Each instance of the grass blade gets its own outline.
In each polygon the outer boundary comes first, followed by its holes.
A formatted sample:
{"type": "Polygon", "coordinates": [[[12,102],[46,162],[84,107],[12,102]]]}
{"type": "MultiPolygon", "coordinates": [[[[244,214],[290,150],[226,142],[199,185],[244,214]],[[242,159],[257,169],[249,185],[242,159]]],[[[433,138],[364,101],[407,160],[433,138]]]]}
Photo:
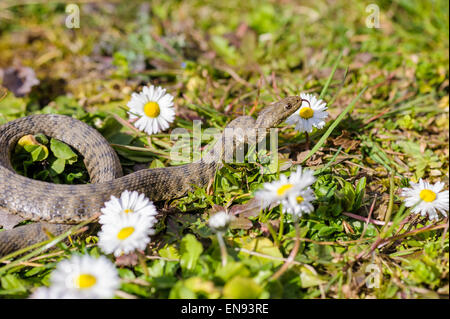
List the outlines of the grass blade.
{"type": "Polygon", "coordinates": [[[40,247],[26,255],[0,268],[0,274],[2,274],[9,269],[18,265],[22,262],[27,260],[33,257],[54,246],[63,240],[67,237],[73,234],[82,228],[86,225],[92,222],[99,217],[96,215],[91,218],[71,228],[67,231],[60,235],[45,241],[28,247],[24,249],[10,254],[1,258],[0,262],[2,262],[23,253],[23,252],[40,247]]]}
{"type": "Polygon", "coordinates": [[[323,88],[318,99],[322,99],[326,93],[331,82],[337,69],[337,67],[343,55],[343,51],[341,51],[333,67],[332,71],[323,88]]]}
{"type": "Polygon", "coordinates": [[[302,164],[307,160],[325,143],[326,139],[330,136],[333,131],[339,124],[344,118],[354,107],[356,103],[360,97],[365,91],[367,87],[360,91],[360,92],[353,100],[336,119],[330,126],[323,136],[322,136],[318,142],[308,154],[302,161],[301,164],[302,164]]]}

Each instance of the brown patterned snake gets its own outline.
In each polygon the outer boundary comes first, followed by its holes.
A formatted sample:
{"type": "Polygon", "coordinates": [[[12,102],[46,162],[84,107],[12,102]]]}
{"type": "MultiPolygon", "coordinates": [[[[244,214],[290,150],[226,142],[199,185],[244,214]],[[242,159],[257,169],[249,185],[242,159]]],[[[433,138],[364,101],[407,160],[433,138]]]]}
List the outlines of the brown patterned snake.
{"type": "MultiPolygon", "coordinates": [[[[214,176],[216,171],[221,165],[226,134],[221,134],[222,143],[216,143],[213,149],[198,161],[180,166],[141,170],[122,177],[122,171],[117,155],[100,133],[81,121],[62,115],[43,114],[29,116],[12,121],[0,126],[0,208],[10,213],[17,214],[26,219],[40,222],[21,226],[8,230],[0,231],[0,257],[13,251],[47,239],[44,229],[55,235],[61,234],[74,224],[84,221],[100,211],[104,204],[112,195],[119,197],[124,190],[137,191],[145,194],[152,202],[177,198],[198,187],[205,187],[214,176]],[[17,142],[23,135],[42,133],[60,140],[72,146],[82,155],[91,180],[91,184],[77,185],[67,185],[55,184],[34,180],[17,174],[11,166],[10,157],[17,142]]],[[[227,128],[256,129],[260,132],[276,127],[299,108],[302,100],[295,95],[273,103],[262,109],[256,120],[249,116],[241,116],[230,122],[227,128]]],[[[233,145],[237,147],[246,141],[238,138],[233,145]]],[[[258,140],[263,137],[258,134],[258,140]]]]}

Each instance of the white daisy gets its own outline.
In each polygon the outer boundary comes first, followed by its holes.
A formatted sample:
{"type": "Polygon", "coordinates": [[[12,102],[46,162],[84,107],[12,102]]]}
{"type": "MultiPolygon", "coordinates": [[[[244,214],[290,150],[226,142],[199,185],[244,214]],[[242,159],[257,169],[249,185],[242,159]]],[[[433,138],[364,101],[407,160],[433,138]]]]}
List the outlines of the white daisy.
{"type": "Polygon", "coordinates": [[[307,131],[305,132],[311,133],[314,127],[320,129],[324,127],[326,122],[328,115],[326,104],[323,100],[317,100],[317,98],[311,94],[306,94],[302,93],[300,95],[303,100],[302,104],[299,110],[286,119],[286,123],[291,124],[296,124],[296,129],[301,132],[307,131]]]}
{"type": "Polygon", "coordinates": [[[49,288],[47,287],[40,287],[34,291],[30,296],[29,299],[77,299],[77,295],[76,294],[72,294],[65,289],[58,288],[54,287],[49,288]]]}
{"type": "Polygon", "coordinates": [[[309,186],[308,188],[292,194],[282,201],[283,209],[285,212],[293,215],[295,219],[299,218],[305,213],[309,214],[315,210],[311,202],[316,199],[315,195],[312,189],[309,186]]]}
{"type": "Polygon", "coordinates": [[[69,294],[70,298],[112,298],[120,283],[118,273],[114,266],[106,257],[102,256],[95,258],[88,255],[79,256],[75,255],[68,260],[60,261],[51,275],[51,289],[57,289],[53,292],[56,294],[60,290],[64,290],[69,294]]]}
{"type": "Polygon", "coordinates": [[[444,183],[438,182],[433,185],[420,179],[418,183],[411,183],[412,188],[403,188],[401,195],[405,197],[404,203],[406,207],[412,207],[412,213],[419,214],[426,217],[427,213],[430,220],[435,220],[439,219],[438,211],[444,216],[447,217],[447,213],[449,210],[449,191],[441,191],[444,187],[444,183]]]}
{"type": "Polygon", "coordinates": [[[113,253],[116,257],[133,252],[137,249],[144,250],[150,241],[149,236],[154,234],[155,232],[153,228],[154,222],[153,220],[138,214],[133,214],[123,215],[119,214],[113,217],[115,218],[110,218],[107,223],[102,225],[101,231],[98,233],[99,241],[98,246],[107,254],[113,253]]]}
{"type": "Polygon", "coordinates": [[[304,189],[310,186],[316,181],[316,177],[314,175],[314,171],[310,169],[304,169],[300,166],[297,166],[297,167],[296,171],[291,172],[291,173],[289,177],[289,181],[295,185],[297,189],[304,189]]]}
{"type": "Polygon", "coordinates": [[[131,109],[128,113],[131,120],[137,120],[132,124],[140,130],[145,132],[150,135],[166,130],[174,120],[175,116],[175,111],[173,107],[173,101],[174,97],[171,95],[166,93],[166,90],[161,87],[150,86],[144,86],[142,92],[138,94],[133,92],[131,99],[126,105],[131,109]]]}
{"type": "Polygon", "coordinates": [[[313,175],[313,171],[308,169],[303,170],[300,165],[295,172],[292,172],[289,178],[284,175],[280,175],[280,180],[269,183],[264,183],[263,189],[256,192],[255,197],[260,199],[264,208],[269,206],[274,203],[279,204],[283,200],[287,198],[292,195],[298,194],[298,192],[310,186],[314,183],[316,179],[313,175]]]}
{"type": "Polygon", "coordinates": [[[157,211],[152,201],[151,201],[143,194],[139,194],[138,192],[134,191],[131,192],[126,190],[121,194],[120,198],[114,197],[116,196],[111,196],[111,199],[105,203],[105,207],[101,209],[102,214],[99,219],[100,224],[105,224],[112,223],[115,219],[117,215],[122,215],[137,214],[143,216],[154,223],[156,222],[157,211]]]}
{"type": "Polygon", "coordinates": [[[208,223],[212,230],[218,232],[222,232],[226,231],[227,228],[234,218],[234,216],[227,213],[223,211],[220,211],[210,217],[208,223]]]}

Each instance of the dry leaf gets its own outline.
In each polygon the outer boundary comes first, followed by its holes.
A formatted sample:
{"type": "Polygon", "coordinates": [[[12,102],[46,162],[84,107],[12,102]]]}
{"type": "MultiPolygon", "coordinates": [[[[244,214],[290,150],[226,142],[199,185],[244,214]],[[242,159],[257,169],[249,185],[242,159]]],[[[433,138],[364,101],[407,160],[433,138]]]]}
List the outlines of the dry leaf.
{"type": "Polygon", "coordinates": [[[230,224],[230,228],[233,229],[245,229],[245,230],[249,229],[253,227],[253,224],[248,218],[244,217],[236,217],[230,224]]]}
{"type": "Polygon", "coordinates": [[[131,254],[123,255],[122,255],[116,258],[115,264],[119,266],[136,266],[138,263],[138,257],[136,253],[129,253],[131,254]]]}
{"type": "Polygon", "coordinates": [[[258,215],[262,207],[261,206],[261,201],[258,199],[254,198],[250,199],[247,203],[239,205],[235,205],[230,208],[229,213],[233,215],[241,215],[239,216],[244,217],[257,216],[258,215]]]}
{"type": "Polygon", "coordinates": [[[344,150],[348,151],[356,149],[360,142],[359,140],[356,140],[351,137],[349,132],[345,130],[343,130],[341,135],[334,139],[332,139],[333,144],[336,146],[342,146],[344,150]]]}

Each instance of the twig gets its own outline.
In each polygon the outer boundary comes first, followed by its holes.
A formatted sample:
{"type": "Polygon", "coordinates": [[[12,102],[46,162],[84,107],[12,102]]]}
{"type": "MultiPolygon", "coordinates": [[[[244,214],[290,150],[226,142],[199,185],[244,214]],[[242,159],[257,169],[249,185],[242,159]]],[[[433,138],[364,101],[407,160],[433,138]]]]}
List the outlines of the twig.
{"type": "Polygon", "coordinates": [[[356,261],[357,260],[363,257],[371,254],[375,249],[380,248],[384,246],[390,242],[402,238],[415,235],[419,233],[444,228],[448,225],[444,224],[441,224],[437,225],[431,225],[417,229],[398,235],[392,236],[388,238],[384,239],[379,237],[371,247],[369,252],[365,253],[366,252],[362,252],[356,257],[356,261]]]}
{"type": "Polygon", "coordinates": [[[375,194],[374,199],[371,205],[367,219],[364,225],[364,227],[360,237],[360,240],[362,240],[365,234],[369,223],[371,219],[372,214],[374,210],[375,205],[377,197],[377,194],[375,194]]]}
{"type": "Polygon", "coordinates": [[[288,269],[290,265],[294,260],[298,252],[300,245],[300,239],[298,223],[296,221],[295,223],[295,227],[296,237],[294,246],[287,260],[283,265],[270,279],[271,281],[276,280],[288,269]]]}
{"type": "MultiPolygon", "coordinates": [[[[64,254],[65,252],[66,251],[62,250],[60,251],[59,251],[42,255],[29,259],[29,262],[32,262],[44,259],[58,256],[64,254]]],[[[72,247],[68,249],[71,251],[73,251],[79,249],[76,247],[72,247]]],[[[89,248],[96,245],[94,244],[89,244],[84,247],[89,248]]]]}
{"type": "Polygon", "coordinates": [[[158,256],[151,256],[148,255],[144,256],[148,259],[153,260],[159,260],[170,261],[174,261],[178,262],[180,260],[176,259],[169,258],[158,256]]]}
{"type": "MultiPolygon", "coordinates": [[[[388,242],[394,240],[395,240],[406,237],[415,235],[419,233],[435,230],[440,229],[447,227],[447,224],[440,224],[438,225],[431,225],[417,229],[413,230],[409,232],[398,235],[393,236],[386,239],[383,241],[388,242]]],[[[380,247],[384,246],[384,242],[383,245],[378,246],[380,247]]]]}
{"type": "Polygon", "coordinates": [[[248,82],[240,77],[233,69],[225,65],[216,65],[215,67],[218,69],[227,73],[236,81],[240,83],[249,88],[252,88],[252,85],[248,82]]]}
{"type": "MultiPolygon", "coordinates": [[[[395,235],[399,234],[403,229],[408,222],[410,222],[413,215],[407,215],[399,224],[399,226],[401,226],[398,230],[395,235]]],[[[414,219],[413,220],[414,222],[414,219]]]]}
{"type": "MultiPolygon", "coordinates": [[[[40,264],[31,262],[21,262],[17,264],[20,265],[34,267],[42,267],[43,265],[44,264],[40,264]]],[[[9,264],[13,261],[8,260],[1,263],[8,264],[9,264]]]]}
{"type": "Polygon", "coordinates": [[[390,109],[391,108],[386,108],[386,109],[382,111],[376,115],[363,122],[364,125],[366,125],[382,116],[387,113],[390,109]]]}
{"type": "Polygon", "coordinates": [[[137,299],[139,298],[133,295],[120,290],[116,290],[115,292],[115,296],[125,299],[137,299]]]}
{"type": "MultiPolygon", "coordinates": [[[[384,226],[386,222],[378,220],[364,217],[362,216],[347,212],[343,212],[342,214],[349,217],[362,221],[369,223],[373,223],[372,224],[384,226]]],[[[387,224],[391,225],[392,223],[390,222],[387,224]]]]}
{"type": "Polygon", "coordinates": [[[130,279],[128,278],[122,278],[121,281],[123,283],[130,283],[139,285],[148,287],[152,285],[147,281],[143,279],[139,278],[130,279]]]}
{"type": "MultiPolygon", "coordinates": [[[[238,251],[251,255],[268,259],[272,260],[288,262],[288,258],[276,257],[253,251],[243,248],[235,248],[236,251],[238,251]]],[[[303,265],[302,263],[294,260],[293,259],[292,263],[298,265],[303,265]]]]}
{"type": "Polygon", "coordinates": [[[141,132],[129,122],[123,119],[119,116],[118,115],[111,112],[108,113],[113,116],[115,120],[119,122],[122,125],[128,128],[136,134],[139,135],[141,134],[141,132]]]}

